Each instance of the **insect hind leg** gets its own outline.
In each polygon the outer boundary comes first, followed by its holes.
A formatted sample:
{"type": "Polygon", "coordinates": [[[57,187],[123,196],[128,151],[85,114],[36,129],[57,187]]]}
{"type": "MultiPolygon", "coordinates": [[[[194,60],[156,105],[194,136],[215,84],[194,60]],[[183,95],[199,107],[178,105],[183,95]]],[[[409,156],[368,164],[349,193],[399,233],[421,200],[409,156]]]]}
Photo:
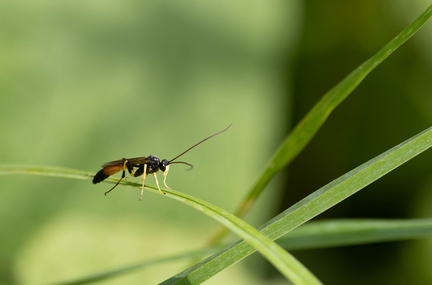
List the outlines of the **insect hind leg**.
{"type": "Polygon", "coordinates": [[[119,185],[119,184],[125,177],[125,170],[122,171],[122,176],[112,188],[104,193],[105,196],[115,188],[119,185]]]}
{"type": "Polygon", "coordinates": [[[113,187],[109,190],[104,193],[105,196],[120,184],[120,183],[125,177],[125,170],[130,168],[128,160],[125,160],[123,164],[123,168],[122,175],[121,177],[113,187]]]}

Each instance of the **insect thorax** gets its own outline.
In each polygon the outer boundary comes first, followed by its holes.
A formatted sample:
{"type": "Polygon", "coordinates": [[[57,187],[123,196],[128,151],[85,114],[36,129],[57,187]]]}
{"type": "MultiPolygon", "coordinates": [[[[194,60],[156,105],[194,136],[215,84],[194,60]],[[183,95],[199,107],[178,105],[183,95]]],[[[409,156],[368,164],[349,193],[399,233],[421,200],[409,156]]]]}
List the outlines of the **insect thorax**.
{"type": "Polygon", "coordinates": [[[159,169],[160,163],[160,159],[156,156],[155,156],[152,155],[147,157],[148,161],[146,164],[147,164],[147,173],[153,173],[159,171],[160,167],[159,169]]]}

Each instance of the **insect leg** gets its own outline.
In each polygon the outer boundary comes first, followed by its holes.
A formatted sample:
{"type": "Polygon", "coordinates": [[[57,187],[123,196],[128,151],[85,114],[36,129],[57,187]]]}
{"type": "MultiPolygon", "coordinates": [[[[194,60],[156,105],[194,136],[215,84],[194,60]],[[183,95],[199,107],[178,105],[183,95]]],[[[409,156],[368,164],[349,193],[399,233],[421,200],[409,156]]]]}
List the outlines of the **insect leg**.
{"type": "Polygon", "coordinates": [[[142,198],[144,191],[144,185],[147,173],[147,164],[144,164],[143,167],[142,183],[142,189],[139,200],[140,200],[141,202],[142,198]]]}
{"type": "Polygon", "coordinates": [[[125,164],[125,170],[126,168],[131,176],[135,176],[134,173],[135,175],[135,171],[133,167],[129,161],[128,160],[125,164]]]}
{"type": "Polygon", "coordinates": [[[157,176],[156,172],[153,173],[153,174],[155,178],[155,179],[159,192],[164,195],[167,194],[161,190],[160,187],[157,176]]]}
{"type": "MultiPolygon", "coordinates": [[[[140,164],[139,166],[138,164],[138,169],[134,170],[136,169],[131,170],[134,172],[130,174],[135,177],[141,176],[144,172],[144,166],[146,166],[146,164],[140,164]]],[[[135,165],[134,167],[136,167],[135,165]]]]}
{"type": "Polygon", "coordinates": [[[163,173],[164,179],[163,181],[164,185],[167,189],[171,189],[168,185],[167,187],[166,180],[169,169],[169,164],[168,166],[167,164],[166,169],[163,173]]]}
{"type": "Polygon", "coordinates": [[[129,168],[129,164],[128,160],[125,160],[123,164],[123,169],[121,178],[119,179],[115,185],[111,189],[104,193],[104,195],[106,195],[110,192],[116,187],[118,186],[121,181],[125,178],[125,171],[128,166],[129,168]]]}

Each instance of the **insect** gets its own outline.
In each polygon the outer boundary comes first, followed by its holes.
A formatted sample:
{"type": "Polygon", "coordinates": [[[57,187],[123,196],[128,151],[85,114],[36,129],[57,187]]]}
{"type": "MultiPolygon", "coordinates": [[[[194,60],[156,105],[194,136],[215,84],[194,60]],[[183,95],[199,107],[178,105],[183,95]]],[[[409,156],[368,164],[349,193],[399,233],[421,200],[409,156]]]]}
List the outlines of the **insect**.
{"type": "Polygon", "coordinates": [[[163,182],[166,189],[171,189],[166,184],[166,178],[171,164],[184,164],[193,167],[193,165],[189,163],[181,161],[174,161],[197,146],[213,137],[222,133],[229,129],[231,125],[230,124],[227,128],[208,137],[195,144],[169,161],[165,159],[161,160],[156,156],[153,155],[126,159],[124,158],[106,163],[102,165],[102,169],[98,172],[96,174],[93,179],[93,184],[99,183],[117,172],[122,171],[122,176],[114,186],[104,194],[106,195],[119,185],[119,184],[125,177],[126,169],[132,177],[142,176],[142,189],[139,200],[142,200],[144,189],[144,184],[147,174],[153,174],[155,178],[156,184],[160,193],[165,194],[160,188],[159,182],[156,173],[162,170],[164,178],[163,182]]]}

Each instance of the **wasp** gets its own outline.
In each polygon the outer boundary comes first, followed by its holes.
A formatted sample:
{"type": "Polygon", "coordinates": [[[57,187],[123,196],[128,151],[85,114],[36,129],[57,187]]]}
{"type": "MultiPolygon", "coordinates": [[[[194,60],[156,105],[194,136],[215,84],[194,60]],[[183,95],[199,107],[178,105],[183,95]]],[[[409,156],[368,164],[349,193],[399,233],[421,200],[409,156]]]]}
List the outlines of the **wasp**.
{"type": "Polygon", "coordinates": [[[164,178],[163,183],[166,188],[171,189],[166,185],[166,180],[170,165],[173,164],[183,164],[187,165],[191,168],[193,168],[192,164],[182,161],[174,161],[200,144],[212,138],[213,137],[222,133],[229,129],[231,125],[230,124],[227,128],[212,135],[200,141],[170,160],[165,159],[161,160],[156,156],[153,155],[126,159],[124,158],[106,163],[102,165],[102,169],[95,175],[92,182],[95,184],[99,183],[118,172],[122,170],[122,176],[112,188],[104,193],[106,195],[119,185],[120,182],[126,177],[126,169],[132,177],[136,177],[141,176],[142,184],[142,188],[139,200],[141,200],[144,192],[144,186],[145,180],[148,174],[153,174],[155,178],[156,184],[158,189],[161,194],[166,194],[161,190],[156,173],[162,170],[164,178]]]}

